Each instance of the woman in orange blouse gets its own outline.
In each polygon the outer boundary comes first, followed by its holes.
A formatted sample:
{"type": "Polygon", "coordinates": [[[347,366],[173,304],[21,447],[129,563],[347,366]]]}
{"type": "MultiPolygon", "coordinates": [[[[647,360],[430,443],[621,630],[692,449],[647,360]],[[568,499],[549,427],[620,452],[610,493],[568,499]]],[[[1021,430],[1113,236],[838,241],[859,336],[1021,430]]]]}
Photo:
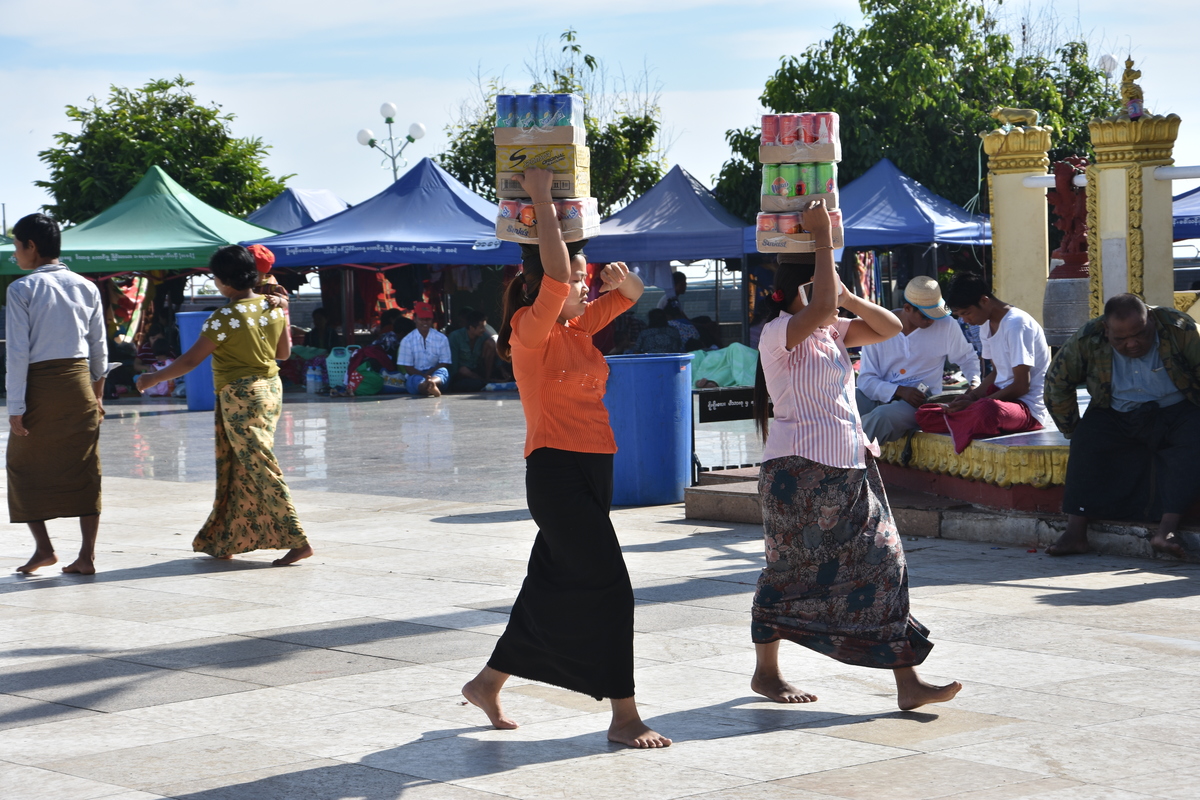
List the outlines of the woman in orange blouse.
{"type": "Polygon", "coordinates": [[[615,443],[603,399],[609,368],[591,336],[633,305],[643,292],[643,283],[621,263],[607,264],[601,274],[603,296],[589,305],[583,242],[564,245],[550,193],[552,173],[530,168],[521,180],[536,210],[556,222],[539,226],[539,247],[523,247],[523,271],[507,287],[497,352],[511,361],[526,419],[526,488],[530,512],[539,529],[530,558],[527,576],[513,607],[508,625],[483,671],[463,687],[463,696],[486,712],[495,728],[512,729],[519,726],[503,712],[498,694],[510,674],[611,700],[613,715],[607,738],[637,748],[667,747],[672,741],[649,729],[640,718],[634,701],[633,646],[634,600],[630,580],[610,518],[615,443]]]}

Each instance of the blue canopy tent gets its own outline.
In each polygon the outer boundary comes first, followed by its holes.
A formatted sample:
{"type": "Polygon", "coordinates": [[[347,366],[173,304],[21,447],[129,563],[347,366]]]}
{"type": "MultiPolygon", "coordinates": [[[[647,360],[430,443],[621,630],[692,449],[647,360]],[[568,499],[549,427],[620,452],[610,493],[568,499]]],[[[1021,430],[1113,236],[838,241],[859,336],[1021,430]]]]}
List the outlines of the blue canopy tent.
{"type": "Polygon", "coordinates": [[[675,260],[695,260],[713,258],[740,258],[743,254],[742,222],[720,205],[709,190],[678,164],[646,193],[602,222],[599,235],[587,247],[587,256],[594,261],[659,262],[675,260]]]}
{"type": "Polygon", "coordinates": [[[329,190],[308,190],[287,188],[272,200],[249,215],[246,219],[250,223],[281,232],[287,232],[307,226],[345,210],[349,204],[329,190]]]}
{"type": "MultiPolygon", "coordinates": [[[[902,172],[889,159],[883,158],[856,180],[841,188],[839,202],[842,209],[846,248],[877,248],[909,244],[926,244],[991,245],[991,223],[987,217],[973,214],[932,192],[902,172]]],[[[746,228],[747,252],[753,252],[755,227],[746,228]]]]}
{"type": "Polygon", "coordinates": [[[485,265],[519,264],[519,246],[510,242],[498,242],[495,237],[496,206],[475,194],[429,158],[424,158],[385,191],[359,204],[309,226],[255,242],[269,247],[276,255],[276,267],[314,267],[375,264],[381,265],[424,264],[485,265]]]}
{"type": "Polygon", "coordinates": [[[1200,238],[1200,187],[1181,194],[1173,199],[1173,216],[1174,220],[1173,239],[1177,241],[1185,239],[1200,238]]]}
{"type": "MultiPolygon", "coordinates": [[[[503,265],[520,263],[519,245],[495,239],[496,206],[475,194],[430,159],[425,157],[383,192],[359,204],[306,227],[256,241],[274,251],[276,267],[354,267],[381,269],[410,264],[477,265],[503,265]]],[[[344,268],[342,286],[343,318],[353,318],[353,270],[344,268]]]]}

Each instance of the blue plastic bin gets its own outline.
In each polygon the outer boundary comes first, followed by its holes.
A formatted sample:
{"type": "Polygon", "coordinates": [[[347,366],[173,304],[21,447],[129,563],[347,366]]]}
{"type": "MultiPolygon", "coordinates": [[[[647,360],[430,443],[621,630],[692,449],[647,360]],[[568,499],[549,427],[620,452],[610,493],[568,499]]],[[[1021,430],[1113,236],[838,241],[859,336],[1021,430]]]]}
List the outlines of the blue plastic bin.
{"type": "MultiPolygon", "coordinates": [[[[215,394],[211,355],[197,367],[185,375],[188,411],[212,411],[215,407],[215,394]]],[[[212,312],[207,311],[180,312],[176,316],[179,328],[181,349],[185,352],[194,344],[200,336],[202,326],[212,312]]]]}
{"type": "Polygon", "coordinates": [[[618,449],[614,459],[613,505],[632,506],[659,505],[683,502],[685,488],[690,484],[692,463],[692,407],[691,354],[610,355],[607,359],[610,369],[605,400],[618,449]]]}

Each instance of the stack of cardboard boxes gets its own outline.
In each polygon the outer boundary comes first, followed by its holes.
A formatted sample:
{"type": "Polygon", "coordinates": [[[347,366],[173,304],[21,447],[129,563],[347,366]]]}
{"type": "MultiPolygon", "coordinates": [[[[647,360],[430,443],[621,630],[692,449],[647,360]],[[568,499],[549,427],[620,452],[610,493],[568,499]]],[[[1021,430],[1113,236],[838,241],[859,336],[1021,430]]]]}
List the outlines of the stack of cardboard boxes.
{"type": "Polygon", "coordinates": [[[763,165],[761,209],[757,219],[757,250],[762,253],[815,252],[816,243],[812,235],[802,229],[800,212],[811,200],[823,200],[830,211],[834,247],[843,247],[844,237],[837,184],[837,165],[841,158],[838,114],[830,112],[763,115],[759,160],[763,165]]]}
{"type": "MultiPolygon", "coordinates": [[[[558,221],[567,243],[598,236],[600,219],[596,199],[590,196],[590,152],[586,144],[582,97],[572,94],[545,94],[541,95],[500,95],[497,99],[497,118],[493,136],[496,147],[498,214],[497,237],[502,240],[533,244],[538,243],[538,214],[515,176],[532,167],[550,170],[555,173],[551,193],[556,202],[558,221]]],[[[548,209],[542,209],[543,225],[548,209]]]]}

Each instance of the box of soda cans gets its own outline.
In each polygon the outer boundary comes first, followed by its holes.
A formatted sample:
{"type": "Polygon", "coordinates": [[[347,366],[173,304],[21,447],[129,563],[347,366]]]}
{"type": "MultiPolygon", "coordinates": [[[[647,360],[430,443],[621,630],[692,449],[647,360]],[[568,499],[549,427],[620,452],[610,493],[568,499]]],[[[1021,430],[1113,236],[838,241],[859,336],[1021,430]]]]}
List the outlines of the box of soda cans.
{"type": "Polygon", "coordinates": [[[761,210],[773,212],[800,211],[810,200],[824,200],[827,208],[839,208],[837,176],[837,164],[830,162],[808,162],[804,163],[762,164],[761,210]]]}
{"type": "Polygon", "coordinates": [[[499,145],[584,145],[586,140],[583,99],[577,94],[501,94],[496,97],[496,122],[494,130],[494,144],[499,145]]]}
{"type": "Polygon", "coordinates": [[[763,114],[761,120],[761,137],[758,160],[763,164],[772,163],[837,162],[841,161],[841,150],[838,115],[834,112],[807,112],[796,114],[763,114]]]}
{"type": "MultiPolygon", "coordinates": [[[[599,235],[600,219],[597,200],[592,197],[562,199],[555,202],[555,218],[562,231],[564,241],[569,242],[592,238],[599,235]]],[[[517,199],[502,199],[499,203],[499,214],[497,220],[497,238],[527,244],[538,244],[538,210],[528,201],[517,199]]],[[[542,215],[549,213],[549,207],[543,206],[542,215]]]]}
{"type": "MultiPolygon", "coordinates": [[[[816,252],[816,243],[814,236],[802,228],[801,214],[797,212],[776,213],[764,212],[757,215],[756,245],[759,253],[789,253],[816,252]]],[[[833,247],[838,248],[844,247],[844,231],[841,210],[834,209],[829,211],[833,247]]]]}
{"type": "Polygon", "coordinates": [[[504,145],[496,147],[497,181],[497,197],[502,198],[519,198],[527,195],[514,176],[532,167],[550,170],[555,173],[551,193],[554,198],[569,198],[586,197],[591,194],[590,179],[590,150],[584,145],[504,145]]]}

